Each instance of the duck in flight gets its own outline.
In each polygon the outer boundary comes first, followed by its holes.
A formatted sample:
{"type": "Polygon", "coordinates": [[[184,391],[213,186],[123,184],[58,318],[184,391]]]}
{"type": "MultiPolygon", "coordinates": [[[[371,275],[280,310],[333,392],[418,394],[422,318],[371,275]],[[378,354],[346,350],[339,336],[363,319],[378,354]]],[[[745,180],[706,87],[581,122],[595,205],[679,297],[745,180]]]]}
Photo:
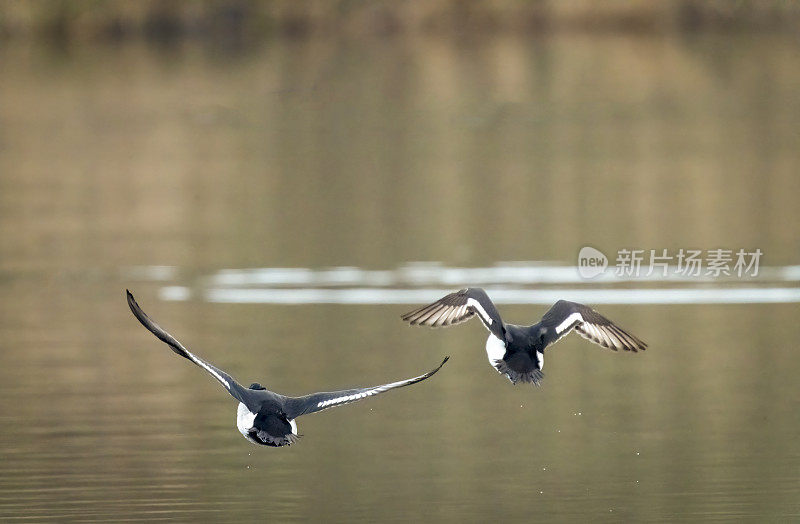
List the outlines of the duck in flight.
{"type": "Polygon", "coordinates": [[[126,290],[128,304],[135,317],[152,333],[171,348],[173,352],[191,361],[212,375],[239,402],[237,412],[237,428],[247,440],[256,444],[276,447],[294,444],[299,438],[295,419],[300,416],[364,399],[391,390],[420,382],[435,374],[450,357],[446,357],[438,367],[420,376],[383,385],[330,392],[315,393],[299,397],[288,397],[269,391],[256,382],[245,388],[237,383],[231,376],[190,352],[176,339],[147,316],[139,306],[130,292],[126,290]]]}
{"type": "Polygon", "coordinates": [[[490,364],[515,384],[520,381],[539,385],[544,376],[542,372],[544,350],[574,330],[583,337],[599,345],[616,351],[620,349],[635,352],[646,350],[647,344],[586,305],[562,300],[557,301],[538,323],[530,326],[519,326],[503,322],[496,308],[482,288],[466,288],[448,295],[432,303],[402,315],[402,319],[410,324],[437,327],[448,326],[464,322],[476,315],[489,331],[486,350],[490,364]]]}

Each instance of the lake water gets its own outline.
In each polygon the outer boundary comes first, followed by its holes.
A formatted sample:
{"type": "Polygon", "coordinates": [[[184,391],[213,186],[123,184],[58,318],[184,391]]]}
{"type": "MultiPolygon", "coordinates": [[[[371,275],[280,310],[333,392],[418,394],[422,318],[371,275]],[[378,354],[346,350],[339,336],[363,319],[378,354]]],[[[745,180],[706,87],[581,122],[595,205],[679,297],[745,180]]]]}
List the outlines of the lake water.
{"type": "Polygon", "coordinates": [[[59,49],[12,42],[0,48],[0,446],[0,520],[388,521],[790,521],[800,519],[800,328],[799,323],[800,195],[800,46],[795,38],[728,34],[683,38],[570,33],[545,37],[334,39],[271,40],[249,49],[220,49],[211,44],[129,45],[59,49]],[[513,386],[486,364],[483,329],[477,322],[444,331],[406,327],[398,318],[405,311],[467,284],[487,287],[509,323],[532,323],[559,297],[587,301],[650,344],[643,354],[616,354],[570,336],[548,352],[543,387],[513,386]],[[298,420],[301,442],[286,449],[258,448],[235,430],[235,402],[202,370],[177,357],[136,322],[125,304],[124,288],[132,289],[143,308],[187,346],[240,380],[292,395],[393,381],[421,373],[451,354],[443,371],[424,383],[298,420]],[[577,252],[588,244],[607,254],[613,267],[619,249],[762,250],[761,274],[747,278],[576,278],[577,252]]]}

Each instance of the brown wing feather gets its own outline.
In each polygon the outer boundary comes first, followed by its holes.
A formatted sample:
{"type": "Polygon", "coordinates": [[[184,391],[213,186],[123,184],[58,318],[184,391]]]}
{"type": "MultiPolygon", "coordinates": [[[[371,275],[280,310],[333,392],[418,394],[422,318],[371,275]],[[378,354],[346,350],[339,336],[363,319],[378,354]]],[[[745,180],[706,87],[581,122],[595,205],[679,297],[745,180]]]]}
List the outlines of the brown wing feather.
{"type": "Polygon", "coordinates": [[[621,349],[627,351],[638,352],[647,348],[647,344],[614,323],[590,307],[578,303],[560,300],[543,316],[542,323],[559,331],[556,337],[549,342],[554,343],[564,336],[571,330],[562,324],[575,318],[573,328],[581,336],[599,345],[616,351],[621,349]]]}
{"type": "Polygon", "coordinates": [[[464,296],[463,291],[452,293],[430,304],[421,307],[405,314],[401,316],[402,320],[407,322],[412,325],[424,325],[432,327],[442,327],[454,325],[465,322],[475,315],[475,311],[467,307],[467,301],[469,297],[464,296]]]}

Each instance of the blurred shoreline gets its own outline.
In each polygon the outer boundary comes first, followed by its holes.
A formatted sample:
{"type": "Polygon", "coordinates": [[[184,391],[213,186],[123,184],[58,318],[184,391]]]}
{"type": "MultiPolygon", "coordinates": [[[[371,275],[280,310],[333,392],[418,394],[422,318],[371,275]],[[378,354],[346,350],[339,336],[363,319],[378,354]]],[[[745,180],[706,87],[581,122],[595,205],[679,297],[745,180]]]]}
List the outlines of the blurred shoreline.
{"type": "Polygon", "coordinates": [[[134,39],[162,40],[175,39],[257,39],[272,36],[304,37],[313,35],[380,36],[412,33],[465,34],[508,32],[529,34],[572,31],[592,32],[597,31],[662,33],[712,31],[793,32],[800,26],[800,3],[783,0],[711,0],[703,2],[684,0],[612,0],[600,2],[590,0],[540,1],[498,0],[490,2],[472,2],[460,0],[426,0],[354,2],[350,0],[302,1],[281,0],[249,2],[241,0],[178,0],[167,2],[155,0],[130,1],[46,0],[6,1],[0,2],[0,39],[40,39],[66,41],[116,41],[134,39]]]}

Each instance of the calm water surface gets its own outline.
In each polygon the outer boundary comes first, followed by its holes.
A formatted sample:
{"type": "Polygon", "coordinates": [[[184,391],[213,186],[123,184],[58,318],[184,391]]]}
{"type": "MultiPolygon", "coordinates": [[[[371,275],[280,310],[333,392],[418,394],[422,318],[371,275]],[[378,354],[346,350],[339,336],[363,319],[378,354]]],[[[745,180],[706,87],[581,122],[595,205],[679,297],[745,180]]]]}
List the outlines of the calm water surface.
{"type": "Polygon", "coordinates": [[[711,294],[748,287],[797,289],[797,280],[597,283],[490,279],[507,322],[533,322],[565,288],[586,293],[602,311],[650,343],[646,354],[615,354],[569,337],[549,354],[542,388],[514,387],[486,365],[483,330],[477,323],[440,331],[407,328],[398,318],[413,300],[239,300],[214,300],[208,289],[346,293],[358,288],[398,293],[453,289],[474,283],[480,272],[448,273],[447,268],[490,268],[506,261],[533,261],[546,267],[569,267],[584,244],[611,254],[620,249],[762,249],[766,268],[792,268],[800,264],[800,134],[800,48],[796,40],[728,35],[688,39],[570,35],[538,39],[496,37],[472,41],[425,39],[276,41],[233,53],[208,46],[73,48],[66,51],[16,44],[0,48],[0,424],[0,516],[1,520],[400,521],[549,521],[800,520],[800,368],[797,300],[661,301],[651,298],[676,287],[711,294]],[[256,380],[285,395],[375,384],[419,374],[448,353],[452,359],[437,377],[413,387],[297,420],[303,439],[291,448],[267,449],[248,444],[235,429],[235,404],[207,374],[175,356],[136,323],[125,306],[124,288],[133,289],[144,309],[191,348],[246,384],[256,380]],[[298,273],[339,267],[351,267],[379,281],[297,282],[298,273]],[[291,268],[270,282],[219,285],[216,275],[236,275],[241,268],[291,268]],[[380,282],[382,275],[419,262],[433,263],[425,282],[380,282]]]}

